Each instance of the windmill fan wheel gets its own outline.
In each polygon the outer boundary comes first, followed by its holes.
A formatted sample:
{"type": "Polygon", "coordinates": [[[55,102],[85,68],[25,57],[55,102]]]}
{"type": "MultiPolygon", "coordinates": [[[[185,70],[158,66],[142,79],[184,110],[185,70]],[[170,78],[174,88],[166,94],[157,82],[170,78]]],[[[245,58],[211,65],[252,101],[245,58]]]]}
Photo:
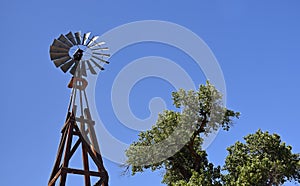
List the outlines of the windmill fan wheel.
{"type": "Polygon", "coordinates": [[[101,70],[105,70],[101,64],[101,63],[105,64],[109,64],[106,58],[110,57],[110,55],[104,52],[109,49],[104,46],[105,42],[99,40],[99,36],[94,36],[90,37],[90,32],[82,34],[79,32],[74,33],[70,32],[65,35],[61,34],[57,39],[55,39],[50,47],[50,58],[54,63],[56,67],[60,67],[64,73],[69,72],[74,75],[76,71],[82,73],[80,74],[87,77],[87,69],[93,74],[97,74],[95,68],[99,68],[101,70]]]}

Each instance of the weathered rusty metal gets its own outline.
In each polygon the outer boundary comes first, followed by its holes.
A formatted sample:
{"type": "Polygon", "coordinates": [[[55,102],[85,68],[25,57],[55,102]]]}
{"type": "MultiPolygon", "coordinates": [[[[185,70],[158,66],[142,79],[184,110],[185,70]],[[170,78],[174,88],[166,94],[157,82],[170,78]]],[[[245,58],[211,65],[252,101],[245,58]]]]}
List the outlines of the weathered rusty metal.
{"type": "Polygon", "coordinates": [[[65,124],[60,143],[59,148],[53,170],[48,183],[48,186],[55,186],[55,183],[60,179],[59,185],[64,186],[66,182],[67,176],[69,174],[74,174],[83,175],[85,182],[85,186],[91,186],[91,181],[90,176],[99,177],[99,182],[101,179],[102,186],[108,186],[108,174],[106,170],[103,165],[102,157],[101,156],[92,145],[88,144],[84,138],[76,122],[74,114],[68,114],[70,115],[65,124]],[[76,151],[81,144],[82,149],[82,153],[83,169],[79,169],[69,168],[69,162],[76,151]],[[98,170],[97,171],[93,171],[89,169],[89,156],[96,166],[98,170]],[[72,146],[72,141],[75,135],[78,139],[72,146]]]}

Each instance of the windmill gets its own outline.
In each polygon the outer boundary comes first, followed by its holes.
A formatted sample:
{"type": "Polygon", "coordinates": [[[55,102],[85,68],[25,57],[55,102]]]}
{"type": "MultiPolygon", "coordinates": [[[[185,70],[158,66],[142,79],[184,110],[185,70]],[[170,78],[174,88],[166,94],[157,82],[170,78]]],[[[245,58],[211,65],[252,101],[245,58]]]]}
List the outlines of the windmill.
{"type": "Polygon", "coordinates": [[[48,184],[48,186],[55,186],[57,185],[62,186],[66,185],[67,176],[70,174],[76,174],[84,177],[85,186],[108,186],[108,174],[103,164],[99,146],[94,128],[95,122],[92,118],[88,102],[88,95],[86,91],[88,84],[88,76],[91,76],[104,69],[102,64],[109,64],[109,62],[105,59],[111,55],[104,53],[109,48],[105,47],[105,42],[101,41],[98,36],[94,36],[90,37],[90,32],[82,34],[79,32],[74,33],[70,32],[65,35],[61,34],[56,40],[55,38],[50,48],[50,57],[56,67],[61,69],[64,73],[68,72],[73,75],[68,87],[72,89],[71,94],[67,117],[61,132],[61,138],[55,162],[48,184]],[[79,169],[70,167],[69,163],[73,156],[79,148],[81,146],[83,168],[79,169]],[[97,170],[92,171],[90,165],[92,162],[97,170]],[[92,183],[92,178],[97,177],[96,183],[92,183]]]}

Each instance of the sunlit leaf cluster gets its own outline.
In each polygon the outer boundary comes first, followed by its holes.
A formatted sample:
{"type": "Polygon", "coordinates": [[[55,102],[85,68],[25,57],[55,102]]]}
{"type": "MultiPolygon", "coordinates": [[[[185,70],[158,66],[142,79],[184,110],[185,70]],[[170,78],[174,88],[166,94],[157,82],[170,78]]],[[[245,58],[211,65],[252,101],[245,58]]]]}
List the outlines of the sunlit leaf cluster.
{"type": "Polygon", "coordinates": [[[265,185],[280,185],[287,181],[293,180],[299,183],[300,175],[300,163],[299,154],[292,154],[292,146],[288,146],[283,142],[282,142],[279,135],[270,133],[259,130],[254,134],[250,134],[245,137],[245,143],[237,142],[232,146],[227,149],[229,153],[226,159],[224,168],[228,173],[223,177],[226,185],[265,185]]]}

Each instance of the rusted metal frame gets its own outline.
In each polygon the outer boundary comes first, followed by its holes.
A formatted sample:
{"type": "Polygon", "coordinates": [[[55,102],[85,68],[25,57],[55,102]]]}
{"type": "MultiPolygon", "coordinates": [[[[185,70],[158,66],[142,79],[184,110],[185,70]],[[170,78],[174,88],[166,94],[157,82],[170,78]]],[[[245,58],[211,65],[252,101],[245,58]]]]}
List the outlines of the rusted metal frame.
{"type": "Polygon", "coordinates": [[[96,186],[102,186],[100,185],[104,186],[102,184],[105,184],[103,183],[104,181],[104,180],[100,178],[100,180],[93,185],[96,186]]]}
{"type": "MultiPolygon", "coordinates": [[[[91,119],[91,115],[89,113],[89,117],[88,115],[87,117],[86,110],[89,110],[89,106],[87,96],[85,89],[83,92],[85,101],[86,103],[86,108],[84,109],[84,113],[86,118],[84,122],[89,125],[86,127],[88,128],[84,131],[86,134],[86,135],[90,134],[90,138],[92,139],[87,138],[88,140],[87,139],[88,143],[89,143],[93,145],[97,145],[98,147],[98,144],[96,144],[95,143],[94,139],[92,137],[92,133],[91,135],[89,128],[90,130],[91,125],[90,127],[91,124],[94,128],[95,122],[91,119]]],[[[95,142],[97,143],[97,141],[95,142]]]]}
{"type": "Polygon", "coordinates": [[[62,172],[64,172],[72,174],[85,175],[89,176],[93,176],[100,177],[102,174],[98,172],[92,171],[86,171],[77,169],[69,168],[62,168],[62,172]]]}
{"type": "Polygon", "coordinates": [[[96,136],[95,131],[93,127],[89,127],[89,131],[91,138],[93,142],[93,148],[95,148],[95,150],[99,153],[100,153],[100,149],[98,144],[97,141],[96,137],[94,136],[96,136]]]}
{"type": "MultiPolygon", "coordinates": [[[[68,131],[72,130],[72,134],[70,135],[73,135],[73,133],[77,133],[79,134],[78,137],[79,137],[78,142],[80,139],[83,148],[86,154],[86,160],[88,160],[87,153],[90,154],[91,157],[94,161],[99,170],[99,172],[98,174],[103,176],[103,182],[104,182],[109,179],[106,171],[103,165],[103,163],[101,155],[96,152],[95,153],[95,149],[92,149],[87,143],[79,130],[79,129],[74,120],[72,120],[70,121],[74,123],[70,123],[70,128],[68,131]],[[73,130],[74,128],[74,132],[73,130]]],[[[85,168],[85,171],[89,172],[88,163],[88,161],[85,168]]],[[[71,156],[72,151],[68,154],[70,154],[67,159],[67,163],[68,162],[71,156]]],[[[64,169],[68,166],[64,166],[62,168],[64,169]]],[[[91,179],[87,176],[84,177],[88,177],[88,180],[90,180],[91,179]]],[[[74,147],[74,152],[75,152],[75,148],[74,147]]],[[[107,185],[109,184],[105,184],[105,186],[107,185]]],[[[70,141],[72,140],[67,139],[70,141]]],[[[76,144],[73,146],[73,147],[76,145],[76,144]]],[[[68,151],[64,152],[67,153],[67,152],[68,151]]],[[[71,170],[73,170],[72,168],[71,170]]],[[[68,170],[67,172],[69,172],[68,170]]],[[[88,181],[87,182],[88,185],[88,181]]]]}
{"type": "MultiPolygon", "coordinates": [[[[78,136],[83,134],[81,133],[83,132],[80,132],[74,131],[73,134],[74,135],[78,136]]],[[[87,134],[87,131],[85,131],[86,133],[84,134],[87,134]]]]}
{"type": "MultiPolygon", "coordinates": [[[[86,148],[83,144],[82,146],[82,151],[83,163],[84,171],[90,172],[89,169],[88,155],[87,152],[86,148]]],[[[85,182],[85,186],[89,186],[91,185],[91,181],[89,175],[84,174],[86,175],[84,175],[85,182]]]]}
{"type": "Polygon", "coordinates": [[[87,106],[86,104],[87,108],[89,108],[89,106],[86,92],[84,89],[84,96],[87,106]]]}
{"type": "Polygon", "coordinates": [[[72,108],[72,112],[75,116],[76,114],[77,107],[76,104],[75,106],[77,93],[76,84],[73,88],[74,92],[73,93],[72,108]]]}
{"type": "MultiPolygon", "coordinates": [[[[96,164],[99,171],[100,172],[104,173],[103,182],[104,182],[103,185],[108,185],[108,180],[109,178],[106,170],[104,167],[102,157],[100,153],[100,149],[97,141],[96,136],[94,129],[94,125],[91,125],[93,121],[90,113],[89,108],[85,108],[84,112],[86,117],[89,122],[88,129],[90,136],[90,137],[92,141],[92,147],[91,149],[89,145],[88,147],[91,151],[93,153],[89,155],[92,157],[96,164]],[[94,155],[96,160],[97,158],[97,162],[98,161],[100,162],[97,164],[93,157],[94,155]]],[[[86,142],[87,141],[83,142],[86,143],[86,142]]]]}
{"type": "MultiPolygon", "coordinates": [[[[70,110],[72,107],[73,97],[74,99],[73,95],[74,97],[74,93],[75,89],[73,87],[72,92],[70,98],[70,102],[68,108],[68,112],[73,112],[71,111],[70,110]]],[[[72,78],[73,78],[73,77],[72,76],[72,78]]],[[[75,97],[76,99],[76,96],[75,97]]]]}
{"type": "MultiPolygon", "coordinates": [[[[83,136],[85,140],[89,143],[91,143],[89,138],[88,137],[89,131],[87,126],[87,129],[86,129],[84,124],[86,123],[88,124],[92,123],[94,126],[94,122],[93,124],[90,120],[84,118],[84,116],[79,116],[81,117],[76,117],[76,121],[80,122],[81,123],[80,128],[80,132],[83,136]]],[[[76,135],[79,135],[77,134],[79,133],[75,132],[76,135]]]]}
{"type": "Polygon", "coordinates": [[[72,116],[75,121],[76,119],[77,105],[73,105],[72,110],[72,116]]]}
{"type": "Polygon", "coordinates": [[[82,140],[78,139],[72,148],[69,154],[70,157],[69,158],[68,157],[69,161],[74,154],[79,146],[81,142],[81,141],[82,140]]]}
{"type": "Polygon", "coordinates": [[[66,121],[65,122],[61,130],[61,133],[64,133],[66,129],[69,124],[69,123],[72,113],[68,112],[66,121]]]}
{"type": "MultiPolygon", "coordinates": [[[[63,153],[66,139],[67,135],[67,132],[64,132],[61,137],[59,148],[57,154],[55,163],[51,174],[49,182],[51,181],[50,180],[54,178],[54,177],[57,173],[58,171],[59,173],[59,168],[61,161],[61,160],[63,153]]],[[[51,186],[51,184],[49,184],[51,183],[47,184],[51,186]]]]}
{"type": "MultiPolygon", "coordinates": [[[[80,118],[75,118],[77,119],[75,120],[80,122],[80,125],[81,131],[78,132],[79,140],[81,135],[82,136],[87,140],[88,140],[88,134],[85,129],[85,122],[86,122],[83,114],[83,110],[81,110],[81,114],[80,118]]],[[[84,171],[89,172],[88,154],[87,153],[86,147],[85,147],[82,142],[82,158],[83,163],[84,171]]],[[[90,175],[84,174],[85,186],[91,186],[91,184],[90,175]]],[[[82,90],[80,90],[80,97],[81,105],[81,109],[83,109],[82,104],[82,90]]],[[[75,131],[76,133],[76,130],[75,131]]]]}
{"type": "MultiPolygon", "coordinates": [[[[82,141],[82,145],[84,145],[85,146],[87,151],[93,160],[95,164],[96,164],[99,169],[100,167],[100,172],[106,172],[105,167],[104,169],[102,158],[101,159],[97,159],[102,156],[98,156],[98,158],[96,154],[99,154],[97,153],[96,153],[94,149],[92,150],[88,143],[85,141],[82,135],[78,136],[80,137],[82,141]]],[[[74,126],[75,130],[75,131],[79,131],[79,130],[78,126],[74,126]]]]}
{"type": "MultiPolygon", "coordinates": [[[[76,120],[80,122],[80,124],[81,134],[86,141],[90,141],[88,137],[88,133],[86,131],[85,123],[87,123],[87,121],[84,117],[84,111],[85,109],[83,107],[83,93],[86,97],[85,90],[86,89],[77,89],[79,90],[80,102],[80,110],[81,108],[80,112],[81,116],[79,118],[75,118],[80,120],[76,120]]],[[[86,98],[85,101],[87,106],[88,106],[88,102],[86,98]]],[[[80,73],[80,78],[82,78],[81,75],[80,73]]],[[[81,84],[83,83],[82,81],[81,84]]]]}
{"type": "MultiPolygon", "coordinates": [[[[69,123],[70,121],[70,123],[67,129],[67,144],[66,144],[64,157],[62,165],[62,169],[66,167],[68,167],[69,162],[70,152],[72,140],[73,135],[72,134],[75,120],[71,117],[74,117],[72,116],[71,115],[69,123]]],[[[62,170],[61,172],[60,183],[59,185],[61,186],[65,186],[65,184],[67,176],[67,172],[66,172],[62,170]]]]}
{"type": "MultiPolygon", "coordinates": [[[[82,145],[85,146],[90,156],[94,162],[97,167],[100,174],[101,175],[100,178],[102,185],[103,186],[108,186],[108,182],[109,178],[108,174],[105,168],[104,168],[102,160],[101,156],[99,157],[99,154],[98,153],[94,154],[95,152],[96,151],[92,150],[90,146],[84,141],[83,140],[82,145]],[[101,158],[100,160],[99,158],[100,158],[101,158]]],[[[83,138],[82,135],[81,138],[83,138]]]]}
{"type": "Polygon", "coordinates": [[[48,183],[48,186],[54,186],[56,181],[59,177],[61,173],[61,169],[60,168],[53,178],[50,179],[48,183]]]}
{"type": "MultiPolygon", "coordinates": [[[[76,117],[76,121],[86,123],[88,123],[93,126],[95,125],[95,121],[94,123],[93,120],[89,119],[85,119],[84,117],[76,117]]],[[[87,109],[86,107],[85,109],[87,109]]]]}
{"type": "Polygon", "coordinates": [[[74,119],[75,117],[74,116],[76,115],[76,111],[77,107],[76,105],[73,105],[72,112],[68,112],[67,115],[67,117],[62,129],[61,128],[61,133],[64,133],[66,129],[66,128],[69,124],[71,120],[76,120],[74,119]]]}
{"type": "Polygon", "coordinates": [[[72,96],[70,102],[72,102],[72,113],[68,112],[67,120],[62,130],[63,135],[62,136],[60,145],[59,150],[54,168],[48,186],[54,186],[56,182],[60,175],[60,186],[65,186],[66,179],[68,173],[84,175],[85,179],[85,185],[90,186],[90,176],[96,176],[101,178],[95,185],[108,186],[108,175],[103,165],[103,161],[101,155],[97,152],[100,152],[99,146],[96,139],[96,135],[94,129],[94,122],[91,117],[87,98],[85,89],[81,90],[76,88],[76,84],[72,91],[72,96]],[[82,151],[84,170],[81,170],[69,168],[68,169],[69,161],[79,147],[81,142],[82,147],[82,151]],[[77,105],[76,107],[75,103],[77,94],[77,89],[79,92],[80,106],[81,112],[80,110],[81,115],[80,120],[77,120],[80,118],[75,118],[77,105]],[[89,170],[88,153],[98,168],[99,172],[91,171],[89,170]],[[71,149],[73,135],[77,135],[79,138],[71,149]],[[87,108],[83,109],[83,97],[82,93],[84,93],[84,96],[86,103],[87,108]],[[77,126],[75,121],[80,121],[80,127],[82,130],[80,131],[78,126],[77,126]],[[63,154],[64,154],[64,158],[61,167],[60,165],[63,154]],[[89,124],[86,130],[85,124],[89,124]],[[88,118],[86,119],[84,118],[84,114],[88,118]],[[90,140],[92,141],[91,146],[90,145],[90,140]],[[67,138],[67,145],[66,143],[67,138]]]}
{"type": "Polygon", "coordinates": [[[82,118],[84,116],[83,107],[82,93],[82,90],[78,89],[79,90],[79,94],[80,98],[79,96],[80,102],[80,111],[82,118]]]}
{"type": "Polygon", "coordinates": [[[77,116],[76,121],[78,121],[80,124],[80,131],[83,137],[87,140],[88,140],[88,135],[87,137],[88,133],[87,134],[85,127],[86,129],[85,124],[86,120],[85,120],[83,115],[82,115],[78,118],[77,116]]]}
{"type": "Polygon", "coordinates": [[[88,129],[90,136],[93,148],[94,147],[98,153],[99,151],[100,153],[100,150],[99,145],[97,141],[96,136],[93,125],[91,127],[91,123],[92,125],[94,121],[92,120],[91,115],[89,109],[90,108],[85,108],[84,111],[85,115],[87,119],[88,120],[90,121],[90,125],[88,125],[88,129]]]}
{"type": "Polygon", "coordinates": [[[78,136],[79,135],[82,133],[74,131],[73,134],[74,135],[78,136]]]}

